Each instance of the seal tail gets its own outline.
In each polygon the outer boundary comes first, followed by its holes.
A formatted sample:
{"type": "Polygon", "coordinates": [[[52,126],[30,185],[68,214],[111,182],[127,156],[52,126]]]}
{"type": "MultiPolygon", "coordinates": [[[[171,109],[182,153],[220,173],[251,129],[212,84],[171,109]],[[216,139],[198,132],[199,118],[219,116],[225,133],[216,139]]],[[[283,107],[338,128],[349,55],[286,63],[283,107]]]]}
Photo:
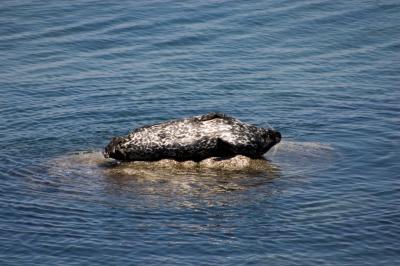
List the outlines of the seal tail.
{"type": "Polygon", "coordinates": [[[124,159],[125,159],[123,155],[120,150],[120,145],[125,142],[125,139],[121,137],[115,137],[111,139],[110,143],[106,146],[104,151],[103,154],[105,158],[124,159]]]}

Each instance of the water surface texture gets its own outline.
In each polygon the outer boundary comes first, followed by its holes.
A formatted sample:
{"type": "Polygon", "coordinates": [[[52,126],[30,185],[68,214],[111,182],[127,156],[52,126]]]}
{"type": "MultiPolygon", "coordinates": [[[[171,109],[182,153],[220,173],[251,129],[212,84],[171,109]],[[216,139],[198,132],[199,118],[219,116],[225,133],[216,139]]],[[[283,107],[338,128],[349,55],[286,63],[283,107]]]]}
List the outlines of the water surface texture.
{"type": "Polygon", "coordinates": [[[136,1],[62,1],[2,0],[0,9],[0,265],[400,265],[400,5],[398,1],[136,1]],[[112,166],[102,158],[101,151],[112,136],[126,134],[135,127],[170,119],[202,114],[217,110],[260,126],[272,126],[283,134],[283,142],[265,155],[271,165],[266,171],[236,172],[160,169],[136,169],[112,166]]]}

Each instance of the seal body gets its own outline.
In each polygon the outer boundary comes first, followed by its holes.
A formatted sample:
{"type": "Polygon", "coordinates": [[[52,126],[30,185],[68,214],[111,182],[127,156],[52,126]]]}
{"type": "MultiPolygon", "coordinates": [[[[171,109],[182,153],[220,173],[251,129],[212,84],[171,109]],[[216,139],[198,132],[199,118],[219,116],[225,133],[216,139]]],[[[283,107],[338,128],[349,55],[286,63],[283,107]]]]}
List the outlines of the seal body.
{"type": "Polygon", "coordinates": [[[259,158],[281,140],[281,134],[271,129],[265,129],[244,123],[239,120],[220,113],[210,113],[205,115],[177,120],[141,127],[136,129],[127,136],[119,137],[114,137],[106,147],[104,155],[118,160],[127,161],[154,161],[164,159],[173,159],[179,161],[191,160],[198,161],[211,157],[229,157],[237,155],[243,155],[252,158],[259,158]]]}

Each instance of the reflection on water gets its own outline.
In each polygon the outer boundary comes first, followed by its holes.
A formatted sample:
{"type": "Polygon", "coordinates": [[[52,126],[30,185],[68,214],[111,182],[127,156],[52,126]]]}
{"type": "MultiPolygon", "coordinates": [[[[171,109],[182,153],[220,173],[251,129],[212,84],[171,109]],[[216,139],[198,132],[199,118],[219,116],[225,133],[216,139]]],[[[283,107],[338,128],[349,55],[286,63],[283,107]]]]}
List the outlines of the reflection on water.
{"type": "Polygon", "coordinates": [[[196,203],[207,201],[207,205],[219,205],[230,204],[234,201],[247,200],[246,191],[257,189],[262,191],[262,196],[275,193],[276,188],[273,184],[274,180],[281,177],[283,173],[295,173],[299,176],[306,177],[306,173],[317,167],[321,168],[324,164],[320,162],[325,160],[327,165],[333,149],[329,145],[314,143],[288,142],[282,141],[267,157],[273,158],[273,162],[266,160],[252,160],[252,166],[241,170],[230,170],[214,169],[203,167],[189,167],[175,164],[168,162],[163,164],[155,163],[120,163],[103,157],[102,152],[80,152],[60,157],[48,162],[48,170],[53,178],[52,182],[62,183],[79,191],[95,190],[95,194],[118,195],[122,193],[126,196],[141,198],[146,201],[147,206],[170,203],[177,206],[193,207],[196,203]],[[313,161],[318,160],[317,165],[313,161]]]}
{"type": "Polygon", "coordinates": [[[185,205],[189,206],[193,204],[186,201],[190,198],[195,200],[204,199],[210,200],[213,196],[219,202],[222,194],[239,191],[243,191],[265,185],[280,176],[280,172],[279,167],[267,161],[263,161],[264,165],[263,169],[225,170],[201,168],[186,168],[172,166],[170,167],[155,167],[151,164],[117,163],[109,159],[104,159],[102,152],[81,152],[57,158],[48,163],[49,171],[52,176],[57,177],[58,182],[68,182],[70,186],[75,186],[79,189],[83,188],[82,184],[90,185],[91,189],[100,185],[98,189],[103,190],[110,194],[130,193],[136,197],[153,198],[156,200],[174,201],[180,205],[185,205]],[[184,198],[186,202],[178,202],[184,198]]]}
{"type": "Polygon", "coordinates": [[[141,195],[151,195],[158,198],[166,197],[178,201],[183,197],[191,196],[189,198],[208,199],[214,199],[221,202],[221,195],[225,193],[242,192],[256,187],[265,185],[281,175],[278,167],[271,165],[262,171],[251,171],[247,170],[241,171],[233,171],[206,169],[155,169],[137,169],[126,166],[119,166],[109,169],[106,173],[109,184],[109,189],[120,191],[129,191],[141,195]]]}

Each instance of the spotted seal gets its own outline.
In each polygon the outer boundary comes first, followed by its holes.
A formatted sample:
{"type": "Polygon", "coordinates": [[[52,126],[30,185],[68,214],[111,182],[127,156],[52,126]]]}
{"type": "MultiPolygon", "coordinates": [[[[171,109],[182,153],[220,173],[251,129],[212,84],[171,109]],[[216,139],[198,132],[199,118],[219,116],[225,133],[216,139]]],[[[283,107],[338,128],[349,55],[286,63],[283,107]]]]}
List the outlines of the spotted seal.
{"type": "Polygon", "coordinates": [[[105,148],[104,155],[118,160],[127,161],[154,161],[164,159],[173,159],[179,161],[191,160],[198,161],[212,157],[229,157],[237,155],[243,155],[252,158],[259,158],[281,140],[281,134],[277,131],[262,128],[252,125],[244,123],[237,119],[221,113],[209,113],[209,114],[182,119],[169,121],[162,123],[140,127],[131,132],[129,135],[121,137],[114,137],[105,148]]]}

